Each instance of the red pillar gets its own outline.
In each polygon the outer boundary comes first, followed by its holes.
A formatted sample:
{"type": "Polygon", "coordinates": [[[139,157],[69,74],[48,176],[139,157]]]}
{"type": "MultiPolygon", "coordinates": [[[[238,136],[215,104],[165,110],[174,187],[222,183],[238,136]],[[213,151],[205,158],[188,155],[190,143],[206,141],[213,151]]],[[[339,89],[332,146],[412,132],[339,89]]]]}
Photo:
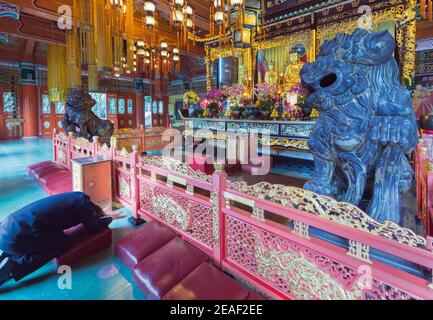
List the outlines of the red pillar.
{"type": "Polygon", "coordinates": [[[144,125],[144,104],[143,83],[143,79],[141,78],[137,78],[133,81],[135,81],[135,91],[136,97],[135,95],[136,107],[136,127],[138,128],[142,125],[144,125]]]}
{"type": "Polygon", "coordinates": [[[38,113],[37,92],[35,70],[35,65],[30,62],[23,62],[20,64],[21,72],[21,102],[23,118],[24,121],[23,126],[23,133],[24,137],[30,137],[39,135],[38,124],[38,113]]]}

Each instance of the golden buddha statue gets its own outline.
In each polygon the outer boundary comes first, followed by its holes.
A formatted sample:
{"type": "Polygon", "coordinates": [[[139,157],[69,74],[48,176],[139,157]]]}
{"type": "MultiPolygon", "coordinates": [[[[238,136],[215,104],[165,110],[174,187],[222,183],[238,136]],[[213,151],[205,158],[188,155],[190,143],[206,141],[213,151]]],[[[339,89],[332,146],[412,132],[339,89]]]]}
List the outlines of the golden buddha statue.
{"type": "Polygon", "coordinates": [[[267,67],[264,82],[265,82],[272,85],[277,85],[278,83],[278,74],[276,70],[275,69],[275,65],[273,61],[270,61],[267,65],[267,67]]]}
{"type": "Polygon", "coordinates": [[[300,62],[299,54],[297,53],[290,53],[289,55],[289,59],[288,64],[285,71],[284,78],[284,85],[286,89],[289,89],[294,87],[297,83],[301,81],[300,72],[304,64],[304,63],[300,62]]]}

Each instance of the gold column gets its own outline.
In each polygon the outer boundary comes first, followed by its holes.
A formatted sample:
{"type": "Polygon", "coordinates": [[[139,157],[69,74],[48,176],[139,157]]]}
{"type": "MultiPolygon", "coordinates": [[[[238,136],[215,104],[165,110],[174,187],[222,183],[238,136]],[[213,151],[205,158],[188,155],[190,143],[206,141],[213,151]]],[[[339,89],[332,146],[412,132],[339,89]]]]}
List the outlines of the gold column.
{"type": "Polygon", "coordinates": [[[53,44],[48,44],[47,57],[47,80],[49,100],[52,102],[62,102],[66,101],[67,96],[66,73],[66,49],[64,46],[53,44]]]}
{"type": "Polygon", "coordinates": [[[68,88],[78,88],[81,84],[81,62],[80,43],[80,39],[78,27],[78,18],[80,14],[80,6],[78,0],[73,0],[73,26],[71,30],[66,30],[66,49],[67,71],[66,75],[67,79],[68,88]]]}

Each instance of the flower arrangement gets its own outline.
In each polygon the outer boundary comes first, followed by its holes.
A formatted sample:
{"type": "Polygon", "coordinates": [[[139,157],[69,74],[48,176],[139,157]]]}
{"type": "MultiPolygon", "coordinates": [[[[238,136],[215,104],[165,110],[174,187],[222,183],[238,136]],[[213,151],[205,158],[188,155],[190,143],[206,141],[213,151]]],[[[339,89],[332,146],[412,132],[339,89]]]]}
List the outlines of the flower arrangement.
{"type": "Polygon", "coordinates": [[[295,86],[290,89],[290,93],[296,93],[297,95],[297,102],[296,106],[297,106],[302,109],[304,109],[306,106],[306,99],[309,93],[309,90],[303,86],[301,82],[298,82],[295,86]]]}
{"type": "Polygon", "coordinates": [[[198,95],[193,91],[189,91],[185,92],[183,97],[183,101],[185,105],[189,105],[189,106],[198,104],[200,101],[200,99],[198,95]]]}
{"type": "Polygon", "coordinates": [[[216,89],[208,91],[205,98],[210,101],[220,101],[224,99],[224,94],[223,90],[216,89]]]}
{"type": "Polygon", "coordinates": [[[245,91],[246,90],[244,86],[238,85],[234,85],[236,86],[228,87],[224,87],[222,91],[223,96],[224,96],[228,99],[232,99],[236,98],[240,100],[240,99],[245,91]]]}
{"type": "Polygon", "coordinates": [[[266,83],[262,83],[260,84],[256,84],[255,88],[254,89],[254,94],[257,100],[256,104],[260,111],[266,112],[270,112],[274,107],[275,102],[274,100],[276,96],[277,92],[277,89],[275,85],[273,85],[266,83]]]}

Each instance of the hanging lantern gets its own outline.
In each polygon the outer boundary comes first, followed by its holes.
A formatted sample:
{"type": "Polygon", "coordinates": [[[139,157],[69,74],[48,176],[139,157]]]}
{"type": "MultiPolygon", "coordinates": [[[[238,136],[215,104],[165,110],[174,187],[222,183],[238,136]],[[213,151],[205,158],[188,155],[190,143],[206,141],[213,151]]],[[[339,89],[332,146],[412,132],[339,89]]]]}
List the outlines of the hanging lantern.
{"type": "Polygon", "coordinates": [[[242,0],[231,0],[231,5],[234,10],[239,10],[243,5],[244,1],[242,0]]]}
{"type": "Polygon", "coordinates": [[[164,57],[168,57],[168,51],[166,50],[162,50],[161,52],[161,56],[164,57]]]}
{"type": "Polygon", "coordinates": [[[193,20],[189,18],[187,20],[187,29],[188,31],[192,31],[192,30],[194,26],[193,20]]]}
{"type": "Polygon", "coordinates": [[[174,6],[178,9],[182,8],[184,6],[185,2],[184,0],[174,0],[174,6]]]}
{"type": "Polygon", "coordinates": [[[183,23],[185,18],[183,12],[180,10],[174,10],[173,13],[173,23],[176,27],[177,26],[183,23]]]}
{"type": "Polygon", "coordinates": [[[178,48],[174,48],[173,50],[173,54],[178,55],[180,51],[179,50],[178,48]]]}
{"type": "Polygon", "coordinates": [[[252,44],[252,33],[250,29],[246,28],[241,28],[241,29],[235,32],[234,39],[234,46],[237,48],[250,48],[252,44]]]}
{"type": "Polygon", "coordinates": [[[141,49],[138,49],[137,54],[140,56],[144,56],[145,54],[145,50],[143,48],[139,48],[141,49]]]}
{"type": "Polygon", "coordinates": [[[145,50],[144,55],[146,57],[150,57],[150,53],[149,50],[145,50]]]}
{"type": "Polygon", "coordinates": [[[143,7],[144,5],[144,9],[146,13],[146,14],[150,15],[154,15],[152,14],[154,13],[156,8],[154,3],[150,1],[145,1],[143,7]]]}
{"type": "Polygon", "coordinates": [[[225,15],[224,12],[220,11],[217,11],[215,14],[215,22],[217,25],[221,25],[223,24],[225,19],[225,15]]]}
{"type": "Polygon", "coordinates": [[[150,64],[151,62],[152,61],[148,58],[146,58],[143,60],[145,64],[150,64]]]}
{"type": "Polygon", "coordinates": [[[173,61],[175,62],[179,62],[180,60],[180,56],[176,55],[173,56],[173,61]]]}
{"type": "Polygon", "coordinates": [[[160,45],[162,49],[167,49],[168,47],[168,43],[166,41],[162,41],[160,45]]]}
{"type": "Polygon", "coordinates": [[[186,15],[190,17],[193,15],[193,10],[191,6],[187,5],[184,9],[185,10],[183,10],[186,15]]]}
{"type": "Polygon", "coordinates": [[[154,28],[156,24],[156,21],[154,17],[152,16],[146,16],[145,19],[145,23],[147,28],[150,29],[154,28]]]}

